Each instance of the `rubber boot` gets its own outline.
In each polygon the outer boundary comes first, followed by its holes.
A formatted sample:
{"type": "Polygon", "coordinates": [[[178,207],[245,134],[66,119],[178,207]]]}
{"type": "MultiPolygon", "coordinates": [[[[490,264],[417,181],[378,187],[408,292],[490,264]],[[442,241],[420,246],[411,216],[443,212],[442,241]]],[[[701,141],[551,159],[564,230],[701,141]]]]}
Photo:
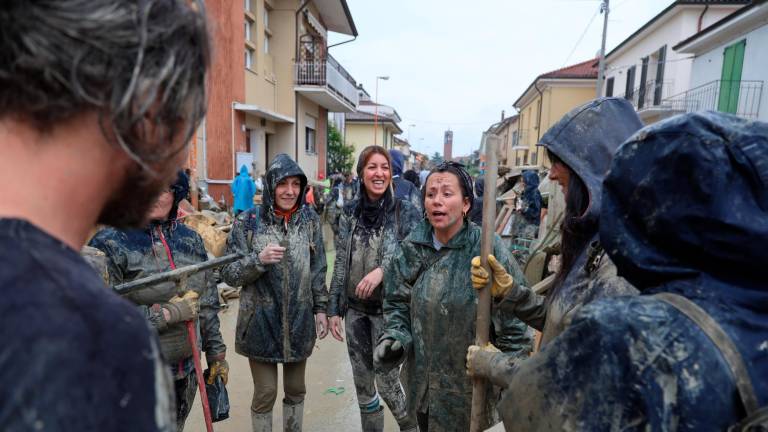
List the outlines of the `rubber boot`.
{"type": "Polygon", "coordinates": [[[401,425],[400,430],[402,432],[419,432],[419,429],[417,425],[415,426],[404,428],[401,425]]]}
{"type": "Polygon", "coordinates": [[[251,411],[252,420],[253,432],[272,432],[272,411],[265,413],[258,413],[251,411]]]}
{"type": "Polygon", "coordinates": [[[378,410],[370,413],[361,412],[362,430],[364,432],[383,432],[384,424],[384,418],[383,407],[380,406],[378,410]]]}
{"type": "Polygon", "coordinates": [[[284,432],[301,432],[302,430],[304,401],[295,404],[291,404],[284,400],[283,403],[283,416],[284,432]]]}

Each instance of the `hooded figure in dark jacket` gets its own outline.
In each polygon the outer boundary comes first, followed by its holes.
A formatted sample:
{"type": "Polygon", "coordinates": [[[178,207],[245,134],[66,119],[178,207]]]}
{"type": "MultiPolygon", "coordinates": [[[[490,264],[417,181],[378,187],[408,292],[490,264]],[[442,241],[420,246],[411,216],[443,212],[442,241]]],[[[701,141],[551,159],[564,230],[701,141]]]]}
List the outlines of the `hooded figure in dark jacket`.
{"type": "Polygon", "coordinates": [[[479,226],[482,226],[483,199],[484,191],[484,176],[478,176],[475,180],[474,184],[475,188],[475,195],[471,211],[470,212],[468,218],[473,222],[479,226]]]}
{"type": "Polygon", "coordinates": [[[539,185],[539,179],[538,175],[535,171],[527,170],[522,172],[522,176],[525,187],[522,195],[523,207],[521,212],[526,222],[535,226],[538,227],[540,223],[540,219],[542,200],[541,194],[538,189],[539,185]]]}
{"type": "Polygon", "coordinates": [[[417,209],[421,212],[422,206],[422,197],[418,188],[411,182],[403,177],[404,155],[398,149],[391,149],[389,152],[392,163],[392,182],[395,192],[395,198],[408,200],[417,209]]]}
{"type": "MultiPolygon", "coordinates": [[[[182,430],[193,403],[197,387],[191,348],[188,342],[185,321],[192,320],[198,315],[202,346],[212,375],[220,374],[226,383],[229,368],[225,359],[226,350],[220,330],[218,316],[219,304],[216,283],[211,271],[206,271],[190,276],[188,282],[189,292],[182,297],[177,296],[176,285],[171,282],[154,285],[128,294],[124,297],[137,305],[159,334],[163,356],[173,376],[176,396],[178,431],[182,430]]],[[[180,171],[177,179],[168,192],[161,194],[152,209],[152,222],[143,229],[120,230],[113,228],[106,228],[98,232],[89,244],[105,253],[109,283],[113,286],[174,269],[207,261],[207,254],[202,238],[195,231],[183,224],[177,222],[178,205],[190,193],[187,175],[180,171]]]]}
{"type": "Polygon", "coordinates": [[[527,324],[542,332],[541,344],[545,345],[565,328],[569,317],[581,306],[601,297],[633,294],[637,291],[623,279],[617,276],[615,266],[605,254],[598,240],[598,232],[601,203],[602,181],[609,168],[613,155],[620,144],[640,128],[642,124],[632,106],[624,98],[600,98],[576,108],[567,114],[543,135],[539,144],[547,149],[552,165],[550,179],[562,185],[566,199],[566,210],[562,229],[561,266],[546,297],[534,293],[528,286],[516,285],[506,300],[515,304],[514,313],[527,324]]]}
{"type": "Polygon", "coordinates": [[[312,209],[304,204],[307,179],[300,167],[284,153],[274,158],[267,171],[263,204],[238,216],[228,240],[228,253],[237,252],[246,255],[242,259],[223,267],[221,273],[226,283],[232,286],[243,286],[235,336],[236,352],[249,358],[255,390],[251,409],[254,431],[271,431],[273,407],[277,392],[277,363],[283,363],[285,398],[283,402],[283,416],[285,431],[300,431],[302,426],[304,396],[306,391],[304,376],[306,360],[311,354],[317,337],[323,338],[327,332],[326,305],[328,296],[325,284],[326,260],[319,217],[312,209]]]}
{"type": "Polygon", "coordinates": [[[766,430],[768,423],[768,290],[768,247],[768,124],[712,112],[674,117],[644,129],[620,147],[605,182],[600,237],[620,274],[641,290],[640,296],[606,298],[593,302],[575,315],[569,327],[530,361],[521,364],[501,381],[515,390],[507,393],[501,410],[507,430],[622,430],[723,431],[763,408],[762,417],[748,429],[745,424],[733,430],[766,430]]]}

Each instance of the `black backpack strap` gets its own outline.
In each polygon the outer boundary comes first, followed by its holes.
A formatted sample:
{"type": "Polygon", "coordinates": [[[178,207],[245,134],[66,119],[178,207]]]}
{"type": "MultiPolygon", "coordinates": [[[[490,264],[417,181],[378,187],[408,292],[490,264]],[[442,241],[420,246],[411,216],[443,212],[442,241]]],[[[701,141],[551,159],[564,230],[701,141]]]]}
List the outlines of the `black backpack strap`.
{"type": "MultiPolygon", "coordinates": [[[[740,354],[732,340],[712,317],[698,305],[686,298],[676,294],[666,292],[657,294],[653,296],[677,309],[697,325],[712,341],[721,353],[728,364],[732,374],[741,400],[747,413],[748,419],[757,414],[762,415],[764,422],[768,416],[768,406],[758,411],[758,402],[746,367],[740,354]]],[[[748,430],[746,429],[732,429],[728,430],[748,430]]]]}

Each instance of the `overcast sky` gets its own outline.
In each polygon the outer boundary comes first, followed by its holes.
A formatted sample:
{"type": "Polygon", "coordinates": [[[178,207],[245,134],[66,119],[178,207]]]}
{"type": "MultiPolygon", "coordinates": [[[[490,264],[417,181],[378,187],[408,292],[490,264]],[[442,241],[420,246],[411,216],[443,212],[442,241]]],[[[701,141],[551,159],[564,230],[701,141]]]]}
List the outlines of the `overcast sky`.
{"type": "MultiPolygon", "coordinates": [[[[602,15],[598,14],[600,0],[347,0],[360,36],[353,42],[331,48],[330,53],[374,96],[376,76],[390,75],[390,81],[379,81],[379,102],[395,107],[403,120],[400,125],[416,150],[426,153],[442,152],[443,132],[449,128],[454,131],[454,156],[468,154],[478,147],[482,132],[500,119],[502,109],[509,115],[515,112],[512,104],[539,74],[595,57],[600,47],[602,15]]],[[[607,50],[611,49],[670,4],[673,0],[611,0],[607,50]]],[[[330,44],[349,39],[346,35],[330,34],[330,44]]]]}

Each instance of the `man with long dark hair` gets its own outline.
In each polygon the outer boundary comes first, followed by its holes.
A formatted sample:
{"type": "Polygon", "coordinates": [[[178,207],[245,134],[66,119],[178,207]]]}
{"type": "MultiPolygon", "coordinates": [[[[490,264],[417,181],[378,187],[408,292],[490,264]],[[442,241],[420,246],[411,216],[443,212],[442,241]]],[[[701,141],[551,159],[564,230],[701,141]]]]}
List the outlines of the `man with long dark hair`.
{"type": "Polygon", "coordinates": [[[154,198],[173,181],[191,136],[205,113],[205,79],[209,63],[209,43],[203,2],[186,0],[59,0],[30,2],[6,1],[0,9],[0,140],[3,148],[0,163],[0,295],[0,340],[4,341],[0,358],[0,430],[167,431],[174,429],[169,377],[161,361],[157,338],[142,315],[129,303],[108,292],[100,278],[77,253],[96,223],[124,227],[142,225],[154,198]]]}

